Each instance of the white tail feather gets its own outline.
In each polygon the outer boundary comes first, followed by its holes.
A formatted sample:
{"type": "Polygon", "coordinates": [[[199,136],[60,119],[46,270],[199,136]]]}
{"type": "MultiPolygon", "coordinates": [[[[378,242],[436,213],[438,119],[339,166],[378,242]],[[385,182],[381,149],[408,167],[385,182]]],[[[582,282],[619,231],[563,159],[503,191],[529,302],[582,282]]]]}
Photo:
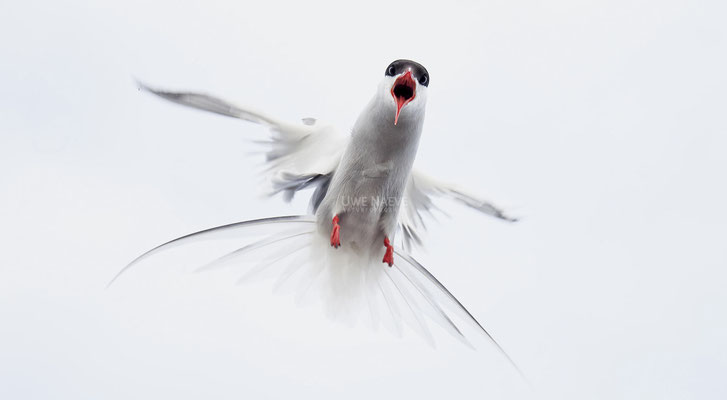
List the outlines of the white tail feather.
{"type": "Polygon", "coordinates": [[[132,266],[159,252],[182,244],[234,235],[239,237],[267,235],[262,239],[251,242],[202,266],[198,271],[225,267],[245,269],[238,282],[245,282],[253,278],[268,277],[274,278],[274,292],[292,293],[299,304],[320,296],[327,317],[351,325],[363,320],[375,328],[381,325],[398,336],[402,334],[404,324],[419,334],[430,344],[434,346],[434,337],[429,328],[429,322],[433,322],[467,345],[472,346],[456,323],[467,325],[486,335],[512,364],[517,367],[490,335],[452,294],[416,260],[405,252],[395,252],[395,265],[391,268],[380,261],[383,254],[360,254],[344,247],[334,249],[330,246],[328,237],[318,231],[313,216],[289,216],[247,221],[205,230],[167,242],[139,256],[117,274],[109,285],[132,266]]]}

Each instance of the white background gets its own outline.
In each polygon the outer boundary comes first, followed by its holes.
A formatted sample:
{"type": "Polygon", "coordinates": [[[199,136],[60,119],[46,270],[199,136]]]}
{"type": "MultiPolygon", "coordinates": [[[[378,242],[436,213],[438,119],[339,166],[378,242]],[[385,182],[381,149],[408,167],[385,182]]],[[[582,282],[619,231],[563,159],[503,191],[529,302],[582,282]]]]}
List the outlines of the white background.
{"type": "Polygon", "coordinates": [[[503,1],[322,3],[130,1],[17,1],[0,4],[0,397],[6,399],[314,398],[318,399],[497,398],[715,398],[727,397],[727,317],[725,229],[727,225],[726,150],[727,62],[724,1],[503,1]],[[132,76],[162,87],[207,91],[291,121],[314,115],[349,129],[392,59],[411,58],[424,64],[431,74],[427,118],[416,166],[434,175],[456,181],[503,205],[523,221],[508,225],[455,206],[446,208],[452,217],[431,225],[424,262],[496,337],[533,382],[529,389],[490,345],[473,352],[439,331],[436,350],[409,331],[402,337],[329,323],[315,307],[299,308],[291,298],[271,295],[268,282],[237,287],[234,273],[189,274],[187,268],[147,266],[129,274],[107,291],[104,284],[129,260],[158,243],[199,229],[247,219],[305,212],[305,198],[291,204],[258,196],[254,171],[260,160],[248,139],[265,138],[264,128],[175,106],[136,90],[132,76]]]}

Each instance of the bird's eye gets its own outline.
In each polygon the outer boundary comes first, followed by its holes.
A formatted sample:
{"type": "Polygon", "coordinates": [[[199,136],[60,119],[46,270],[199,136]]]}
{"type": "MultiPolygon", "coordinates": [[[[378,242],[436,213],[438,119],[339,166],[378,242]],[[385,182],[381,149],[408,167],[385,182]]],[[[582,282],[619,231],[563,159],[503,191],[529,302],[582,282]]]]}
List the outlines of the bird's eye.
{"type": "Polygon", "coordinates": [[[424,74],[426,75],[422,75],[419,79],[419,83],[426,86],[428,82],[428,75],[424,74]]]}
{"type": "Polygon", "coordinates": [[[387,75],[392,76],[394,76],[396,72],[396,70],[393,64],[387,68],[387,75]]]}

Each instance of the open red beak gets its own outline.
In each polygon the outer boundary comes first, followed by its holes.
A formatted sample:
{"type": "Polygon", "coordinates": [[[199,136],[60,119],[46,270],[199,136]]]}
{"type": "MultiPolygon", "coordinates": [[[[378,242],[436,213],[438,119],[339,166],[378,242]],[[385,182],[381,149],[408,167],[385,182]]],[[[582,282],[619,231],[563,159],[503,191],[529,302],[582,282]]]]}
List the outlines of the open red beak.
{"type": "Polygon", "coordinates": [[[392,85],[391,93],[396,103],[395,125],[397,124],[400,112],[403,107],[415,98],[416,94],[416,83],[412,77],[411,71],[408,71],[395,80],[393,87],[392,85]]]}

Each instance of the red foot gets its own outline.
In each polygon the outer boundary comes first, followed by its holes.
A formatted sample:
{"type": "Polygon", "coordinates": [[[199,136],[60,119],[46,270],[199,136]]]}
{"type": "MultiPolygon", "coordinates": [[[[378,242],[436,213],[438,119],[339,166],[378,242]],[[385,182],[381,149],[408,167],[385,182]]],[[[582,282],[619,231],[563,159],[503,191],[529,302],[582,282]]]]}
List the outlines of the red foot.
{"type": "Polygon", "coordinates": [[[384,242],[384,246],[386,247],[386,251],[383,260],[383,262],[388,264],[390,268],[392,266],[394,262],[393,257],[393,247],[390,243],[388,237],[385,237],[384,242]]]}
{"type": "Polygon", "coordinates": [[[341,246],[340,239],[339,235],[340,227],[338,223],[339,219],[338,215],[335,215],[332,220],[333,227],[332,230],[330,239],[330,243],[332,247],[337,248],[341,246]]]}

